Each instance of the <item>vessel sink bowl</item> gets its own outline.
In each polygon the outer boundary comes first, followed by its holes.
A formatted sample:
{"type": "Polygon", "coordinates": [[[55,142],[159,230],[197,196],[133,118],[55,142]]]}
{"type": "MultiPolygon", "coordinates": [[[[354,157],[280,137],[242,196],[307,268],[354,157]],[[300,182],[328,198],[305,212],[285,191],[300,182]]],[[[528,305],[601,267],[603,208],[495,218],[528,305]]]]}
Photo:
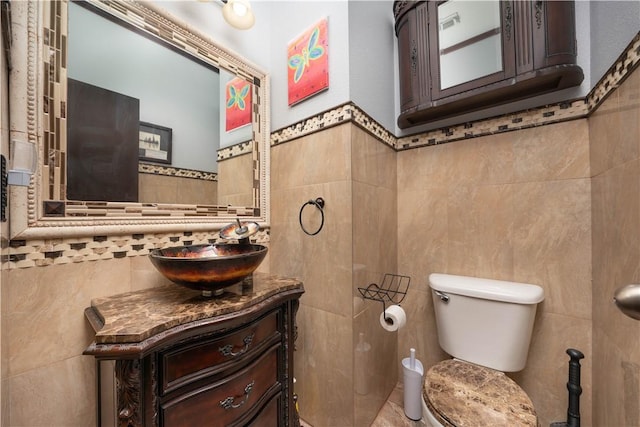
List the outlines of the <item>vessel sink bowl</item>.
{"type": "Polygon", "coordinates": [[[203,291],[203,295],[212,295],[209,293],[221,293],[224,288],[242,281],[254,272],[266,256],[268,248],[261,245],[245,243],[246,244],[211,244],[184,246],[153,250],[149,255],[152,263],[160,273],[173,282],[191,289],[203,291]]]}

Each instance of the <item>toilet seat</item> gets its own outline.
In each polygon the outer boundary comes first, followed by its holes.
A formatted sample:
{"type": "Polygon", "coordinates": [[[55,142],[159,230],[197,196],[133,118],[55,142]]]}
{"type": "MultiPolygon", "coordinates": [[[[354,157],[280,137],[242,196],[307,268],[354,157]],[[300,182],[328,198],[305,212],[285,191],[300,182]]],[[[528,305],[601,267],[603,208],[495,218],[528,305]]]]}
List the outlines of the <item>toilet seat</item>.
{"type": "Polygon", "coordinates": [[[444,426],[450,427],[471,426],[478,427],[511,426],[537,426],[537,418],[532,402],[525,392],[511,379],[502,372],[454,359],[440,362],[429,369],[425,376],[423,395],[424,401],[432,414],[444,426]]]}

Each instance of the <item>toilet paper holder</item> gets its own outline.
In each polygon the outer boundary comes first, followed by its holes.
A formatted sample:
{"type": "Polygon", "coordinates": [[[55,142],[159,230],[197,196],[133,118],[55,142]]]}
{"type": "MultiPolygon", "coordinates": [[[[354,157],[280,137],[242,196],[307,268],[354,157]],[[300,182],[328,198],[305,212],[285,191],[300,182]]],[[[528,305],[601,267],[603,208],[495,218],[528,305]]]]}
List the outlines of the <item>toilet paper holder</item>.
{"type": "MultiPolygon", "coordinates": [[[[383,277],[381,284],[372,283],[365,288],[358,288],[359,291],[362,297],[366,299],[382,302],[383,306],[383,313],[385,313],[387,303],[394,304],[400,304],[406,296],[411,280],[412,279],[408,276],[386,273],[383,277]]],[[[387,321],[386,314],[383,316],[387,321]]]]}

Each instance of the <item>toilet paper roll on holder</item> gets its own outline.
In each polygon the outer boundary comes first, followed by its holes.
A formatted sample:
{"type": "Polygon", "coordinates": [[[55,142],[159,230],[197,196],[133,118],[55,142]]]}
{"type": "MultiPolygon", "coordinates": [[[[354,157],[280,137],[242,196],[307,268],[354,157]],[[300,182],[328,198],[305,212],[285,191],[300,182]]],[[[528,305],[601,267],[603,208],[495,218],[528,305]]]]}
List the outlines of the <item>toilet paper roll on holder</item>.
{"type": "Polygon", "coordinates": [[[359,291],[362,297],[366,299],[382,302],[383,306],[384,319],[387,321],[386,310],[388,302],[391,305],[398,305],[404,300],[411,282],[411,278],[408,276],[386,273],[383,277],[381,284],[372,283],[365,288],[358,288],[359,291]]]}

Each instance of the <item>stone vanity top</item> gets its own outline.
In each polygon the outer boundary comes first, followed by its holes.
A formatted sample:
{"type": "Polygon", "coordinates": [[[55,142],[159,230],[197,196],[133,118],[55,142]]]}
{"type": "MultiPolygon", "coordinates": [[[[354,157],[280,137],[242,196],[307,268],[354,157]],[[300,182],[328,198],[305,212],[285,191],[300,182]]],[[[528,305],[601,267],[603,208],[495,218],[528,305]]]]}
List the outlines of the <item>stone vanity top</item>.
{"type": "Polygon", "coordinates": [[[85,315],[96,332],[95,339],[84,354],[96,354],[100,346],[106,344],[123,345],[140,343],[178,326],[222,316],[255,306],[268,299],[283,293],[303,293],[303,285],[299,280],[260,273],[253,273],[253,286],[238,284],[226,288],[221,296],[207,298],[202,296],[200,292],[171,283],[164,286],[93,299],[90,307],[85,310],[85,315]]]}

